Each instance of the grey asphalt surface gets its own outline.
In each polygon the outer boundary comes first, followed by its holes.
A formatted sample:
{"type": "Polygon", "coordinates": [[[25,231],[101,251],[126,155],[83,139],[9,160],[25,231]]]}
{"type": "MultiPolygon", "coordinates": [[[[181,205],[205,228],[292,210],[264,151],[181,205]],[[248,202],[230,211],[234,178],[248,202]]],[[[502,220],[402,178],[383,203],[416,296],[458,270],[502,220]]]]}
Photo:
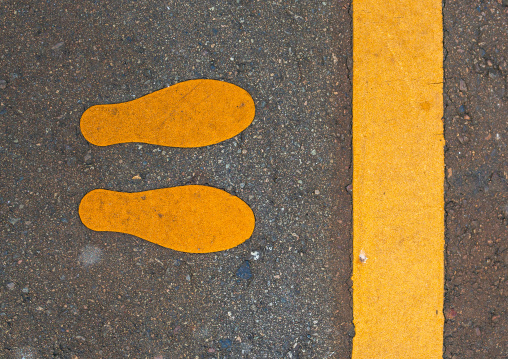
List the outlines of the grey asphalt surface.
{"type": "Polygon", "coordinates": [[[351,199],[346,187],[351,181],[350,135],[351,107],[351,28],[348,2],[256,1],[1,1],[0,6],[0,209],[1,227],[0,256],[0,358],[348,358],[354,333],[350,299],[351,199]],[[96,187],[131,192],[190,184],[205,184],[231,192],[249,203],[258,220],[252,238],[228,252],[200,255],[175,252],[125,234],[94,232],[81,225],[77,210],[81,198],[96,187]],[[124,144],[101,148],[88,144],[79,131],[79,119],[84,110],[92,105],[128,101],[184,80],[198,78],[220,79],[241,86],[253,95],[257,111],[253,124],[241,134],[218,145],[196,149],[165,148],[150,145],[124,144]]]}
{"type": "MultiPolygon", "coordinates": [[[[351,199],[346,187],[351,181],[351,82],[351,37],[350,2],[340,1],[141,1],[10,1],[0,3],[0,358],[349,358],[354,334],[350,301],[351,199]],[[178,253],[124,234],[91,232],[81,224],[76,210],[83,195],[96,187],[131,192],[190,184],[208,184],[239,196],[253,208],[257,219],[254,235],[245,243],[224,253],[197,255],[178,253]],[[91,105],[128,101],[181,81],[197,78],[209,78],[232,82],[250,91],[256,103],[256,119],[245,132],[221,144],[199,149],[181,149],[132,144],[98,148],[86,142],[79,131],[79,117],[91,105]]],[[[444,358],[507,358],[508,177],[507,156],[508,3],[504,0],[444,2],[445,49],[446,227],[446,265],[444,358]]]]}
{"type": "Polygon", "coordinates": [[[507,285],[508,263],[508,91],[508,1],[483,1],[445,2],[444,12],[445,38],[445,73],[444,98],[445,102],[446,176],[446,273],[444,351],[444,358],[508,358],[508,289],[507,285]]]}

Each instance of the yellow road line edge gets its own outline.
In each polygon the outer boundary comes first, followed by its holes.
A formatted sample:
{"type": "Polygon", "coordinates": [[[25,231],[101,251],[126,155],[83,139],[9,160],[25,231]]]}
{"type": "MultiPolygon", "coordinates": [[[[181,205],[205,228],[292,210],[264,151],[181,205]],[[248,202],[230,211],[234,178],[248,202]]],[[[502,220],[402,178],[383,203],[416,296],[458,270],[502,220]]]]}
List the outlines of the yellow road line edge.
{"type": "Polygon", "coordinates": [[[353,343],[353,359],[398,358],[427,359],[442,358],[443,335],[444,253],[444,186],[443,89],[443,53],[442,0],[353,0],[353,209],[353,309],[356,334],[353,343]]]}

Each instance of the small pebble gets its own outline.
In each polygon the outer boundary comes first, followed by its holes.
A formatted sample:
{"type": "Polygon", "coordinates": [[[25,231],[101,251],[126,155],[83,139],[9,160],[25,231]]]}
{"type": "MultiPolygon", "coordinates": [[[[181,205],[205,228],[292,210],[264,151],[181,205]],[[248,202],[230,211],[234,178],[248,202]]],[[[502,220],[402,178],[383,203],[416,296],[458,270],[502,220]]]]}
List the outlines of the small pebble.
{"type": "Polygon", "coordinates": [[[7,86],[7,82],[4,80],[0,80],[0,89],[5,89],[7,86]]]}
{"type": "Polygon", "coordinates": [[[84,157],[84,162],[87,164],[91,164],[92,162],[92,156],[90,152],[88,152],[84,157]]]}
{"type": "Polygon", "coordinates": [[[10,218],[8,219],[9,223],[12,223],[10,224],[14,225],[20,221],[20,218],[10,218]]]}
{"type": "Polygon", "coordinates": [[[489,69],[488,74],[489,78],[494,79],[498,77],[498,75],[497,71],[493,69],[489,69]]]}
{"type": "Polygon", "coordinates": [[[245,260],[243,264],[239,267],[236,273],[237,277],[248,280],[249,279],[252,277],[252,273],[250,267],[250,262],[247,260],[245,260]]]}
{"type": "Polygon", "coordinates": [[[8,290],[14,290],[15,286],[15,284],[11,282],[6,285],[6,286],[8,290]]]}
{"type": "Polygon", "coordinates": [[[350,337],[354,337],[356,333],[355,334],[355,329],[354,325],[351,325],[348,331],[347,330],[347,335],[350,337]]]}
{"type": "Polygon", "coordinates": [[[461,144],[466,144],[469,140],[470,139],[466,136],[458,136],[458,139],[461,144]]]}
{"type": "Polygon", "coordinates": [[[60,42],[58,43],[54,45],[53,45],[51,49],[54,50],[55,50],[63,46],[64,44],[64,42],[60,42]]]}
{"type": "Polygon", "coordinates": [[[467,91],[467,87],[465,82],[464,80],[460,80],[459,83],[459,87],[460,91],[465,92],[467,91]]]}
{"type": "Polygon", "coordinates": [[[359,259],[361,263],[366,263],[368,259],[368,257],[367,257],[365,252],[362,248],[359,255],[359,259]]]}
{"type": "Polygon", "coordinates": [[[457,316],[457,312],[452,308],[448,309],[447,309],[444,314],[445,314],[445,318],[449,320],[453,319],[457,316]]]}
{"type": "Polygon", "coordinates": [[[229,339],[222,339],[220,340],[219,341],[219,342],[221,346],[222,349],[226,349],[230,347],[231,347],[232,343],[233,342],[229,339]]]}

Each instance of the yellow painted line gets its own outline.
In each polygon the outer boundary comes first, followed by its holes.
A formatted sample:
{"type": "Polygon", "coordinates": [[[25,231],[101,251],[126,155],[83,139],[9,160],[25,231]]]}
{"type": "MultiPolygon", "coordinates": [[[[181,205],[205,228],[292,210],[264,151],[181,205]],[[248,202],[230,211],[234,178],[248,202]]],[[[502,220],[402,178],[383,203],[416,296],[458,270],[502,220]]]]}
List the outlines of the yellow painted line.
{"type": "Polygon", "coordinates": [[[84,196],[79,207],[79,215],[84,225],[95,231],[110,231],[131,234],[165,247],[184,252],[195,253],[207,253],[230,249],[242,243],[250,237],[253,232],[255,224],[254,214],[248,205],[240,199],[224,191],[212,187],[196,185],[190,185],[132,193],[127,193],[111,191],[102,189],[93,190],[84,196]]]}
{"type": "Polygon", "coordinates": [[[353,343],[353,359],[398,358],[425,359],[442,358],[443,332],[444,250],[444,156],[442,84],[443,78],[442,15],[441,0],[353,0],[353,159],[354,163],[353,186],[353,254],[353,308],[356,333],[353,343]]]}
{"type": "Polygon", "coordinates": [[[215,144],[233,137],[248,127],[254,119],[255,111],[254,101],[248,92],[233,84],[215,80],[202,79],[185,81],[128,102],[93,106],[86,110],[82,116],[80,126],[84,137],[90,142],[98,146],[106,146],[120,143],[133,142],[139,142],[162,146],[179,147],[199,147],[215,144]]]}

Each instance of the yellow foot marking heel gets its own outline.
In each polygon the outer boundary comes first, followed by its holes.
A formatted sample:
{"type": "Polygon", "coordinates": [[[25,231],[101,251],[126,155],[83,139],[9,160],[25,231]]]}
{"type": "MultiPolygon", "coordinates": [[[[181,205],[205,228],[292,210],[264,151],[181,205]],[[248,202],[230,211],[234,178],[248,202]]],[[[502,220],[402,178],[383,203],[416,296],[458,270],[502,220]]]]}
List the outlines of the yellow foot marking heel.
{"type": "Polygon", "coordinates": [[[79,207],[79,215],[85,226],[96,231],[110,231],[131,234],[146,240],[174,250],[191,253],[207,253],[230,249],[246,241],[252,234],[255,224],[254,214],[248,205],[239,198],[219,189],[211,187],[195,185],[190,185],[133,193],[118,192],[101,189],[93,190],[84,196],[79,207]]]}
{"type": "Polygon", "coordinates": [[[215,80],[189,80],[155,92],[135,100],[123,103],[93,106],[86,110],[82,116],[80,126],[84,137],[94,145],[103,146],[129,142],[138,142],[164,146],[189,148],[205,146],[215,144],[233,137],[248,127],[254,119],[255,111],[254,101],[248,92],[233,84],[215,80]]]}

